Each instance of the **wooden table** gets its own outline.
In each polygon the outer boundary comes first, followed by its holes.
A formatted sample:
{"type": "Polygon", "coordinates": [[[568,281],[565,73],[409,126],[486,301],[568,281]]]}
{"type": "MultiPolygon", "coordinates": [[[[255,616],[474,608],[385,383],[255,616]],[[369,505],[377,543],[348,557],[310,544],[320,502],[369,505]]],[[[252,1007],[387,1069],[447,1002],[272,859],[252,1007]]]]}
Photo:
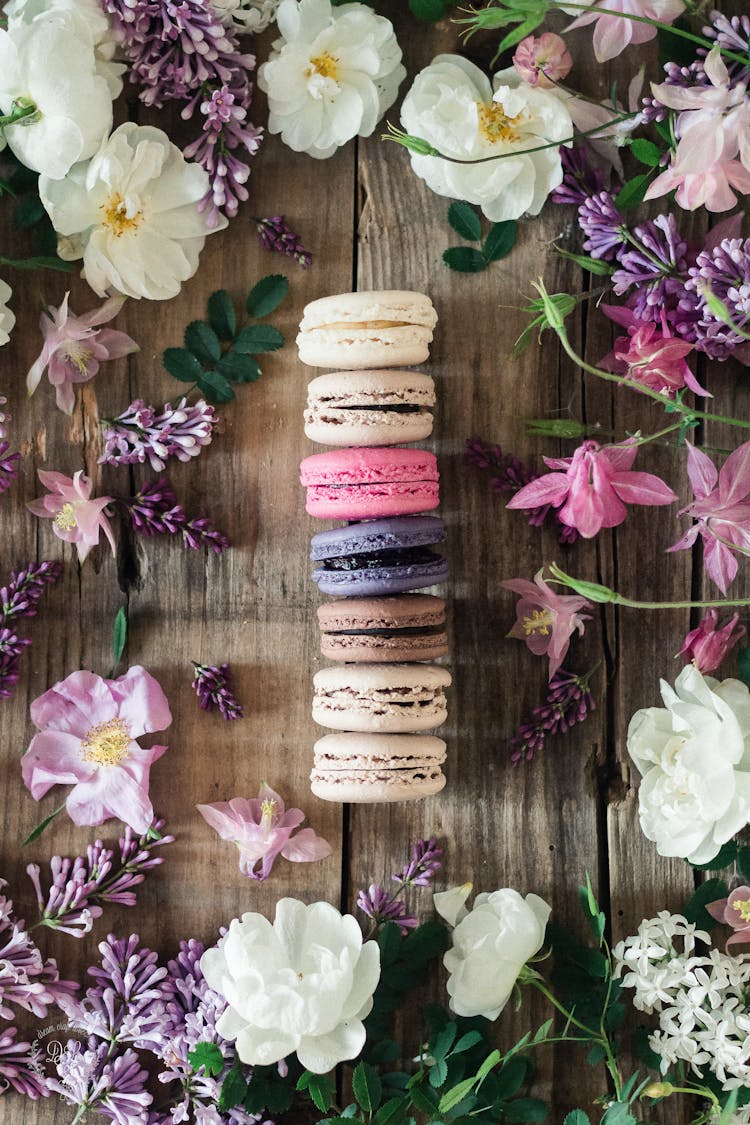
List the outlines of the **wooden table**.
{"type": "MultiPolygon", "coordinates": [[[[530,577],[547,560],[645,599],[668,599],[706,590],[699,553],[663,554],[678,535],[674,509],[631,508],[624,527],[563,549],[552,531],[529,528],[522,513],[508,512],[483,475],[464,464],[464,438],[475,433],[539,466],[541,455],[571,452],[571,446],[526,436],[525,419],[568,414],[618,434],[660,424],[658,408],[582,377],[549,334],[513,362],[507,356],[524,323],[516,307],[532,294],[530,280],[543,273],[550,291],[580,291],[584,276],[552,251],[555,241],[576,240],[573,210],[549,205],[541,218],[521,224],[520,242],[510,257],[479,275],[452,274],[441,262],[442,250],[458,241],[447,226],[447,205],[411,174],[406,152],[375,137],[346,147],[325,163],[294,155],[270,137],[252,166],[251,201],[228,230],[208,240],[197,276],[169,303],[129,302],[116,323],[140,341],[141,353],[107,366],[82,392],[70,419],[56,410],[47,380],[28,402],[23,378],[40,345],[37,323],[41,298],[58,305],[68,284],[64,275],[13,274],[16,334],[0,355],[1,383],[13,409],[12,439],[25,453],[21,479],[0,502],[0,578],[31,559],[58,558],[66,562],[62,582],[44,598],[16,695],[0,705],[6,777],[2,795],[2,870],[21,914],[35,915],[25,864],[53,853],[74,854],[96,835],[61,816],[39,841],[22,852],[19,841],[60,800],[56,791],[37,806],[22,785],[18,761],[32,734],[29,701],[78,667],[108,674],[113,617],[125,605],[130,623],[125,662],[145,665],[166,689],[174,714],[167,756],[153,768],[153,802],[178,839],[140,891],[137,910],[111,909],[83,942],[42,932],[42,947],[58,958],[66,976],[81,975],[105,933],[138,931],[145,942],[170,953],[181,936],[213,941],[219,926],[246,909],[271,913],[279,896],[291,895],[352,908],[358,888],[400,867],[415,837],[436,834],[446,850],[440,887],[472,879],[478,891],[510,886],[548,898],[557,920],[583,930],[575,890],[587,870],[611,919],[614,938],[632,932],[644,915],[683,903],[694,883],[687,864],[660,859],[638,827],[635,777],[625,750],[626,723],[637,708],[658,703],[658,678],[677,675],[676,653],[691,619],[688,612],[597,611],[571,657],[577,671],[602,663],[592,681],[598,708],[588,721],[527,765],[512,769],[507,745],[515,726],[545,693],[546,664],[507,636],[515,599],[500,588],[502,578],[530,577]],[[345,808],[313,799],[308,788],[312,744],[319,733],[310,718],[311,678],[320,663],[308,540],[322,525],[307,517],[297,475],[298,460],[315,450],[302,433],[306,383],[313,373],[298,362],[293,340],[304,304],[319,296],[353,288],[412,288],[430,293],[440,315],[429,367],[439,389],[435,433],[452,576],[447,590],[454,684],[450,694],[448,788],[424,803],[345,808]],[[234,544],[224,556],[185,551],[171,541],[135,539],[121,527],[117,560],[100,547],[83,566],[24,505],[40,493],[36,469],[87,470],[98,493],[121,494],[153,473],[99,467],[103,418],[117,414],[137,395],[158,405],[181,391],[159,362],[163,348],[180,344],[183,326],[204,314],[207,295],[225,286],[239,302],[259,277],[280,270],[291,279],[291,293],[276,320],[287,336],[287,348],[267,359],[260,382],[239,388],[236,402],[221,409],[222,431],[200,458],[186,466],[170,461],[167,474],[191,514],[208,514],[234,544]],[[264,885],[241,877],[232,847],[220,841],[195,810],[195,803],[255,795],[262,778],[280,790],[334,846],[332,858],[306,867],[280,861],[264,885]],[[232,663],[247,717],[233,724],[200,710],[191,686],[192,660],[232,663]],[[250,217],[283,212],[316,256],[309,272],[260,248],[250,217]]],[[[541,1058],[539,1091],[555,1100],[551,1122],[602,1091],[578,1054],[541,1058]]],[[[410,74],[457,41],[449,23],[432,28],[397,19],[410,74]]],[[[0,1101],[0,1121],[44,1124],[69,1121],[69,1110],[56,1100],[34,1105],[11,1096],[0,1101]]],[[[730,363],[710,377],[717,412],[747,413],[749,387],[730,363]]],[[[608,350],[612,335],[604,317],[585,305],[574,332],[576,343],[595,362],[608,350]]],[[[652,446],[642,466],[682,481],[682,455],[652,446]]],[[[527,1004],[518,1016],[506,1011],[497,1026],[502,1042],[531,1023],[527,1004]]],[[[97,302],[76,278],[70,303],[80,313],[97,302]]],[[[590,92],[608,93],[609,74],[591,75],[590,92]]],[[[703,439],[716,447],[735,440],[712,429],[703,439]]],[[[748,593],[747,567],[732,592],[748,593]]],[[[104,825],[103,839],[116,840],[116,827],[104,825]]],[[[265,113],[259,94],[253,117],[265,113]]]]}

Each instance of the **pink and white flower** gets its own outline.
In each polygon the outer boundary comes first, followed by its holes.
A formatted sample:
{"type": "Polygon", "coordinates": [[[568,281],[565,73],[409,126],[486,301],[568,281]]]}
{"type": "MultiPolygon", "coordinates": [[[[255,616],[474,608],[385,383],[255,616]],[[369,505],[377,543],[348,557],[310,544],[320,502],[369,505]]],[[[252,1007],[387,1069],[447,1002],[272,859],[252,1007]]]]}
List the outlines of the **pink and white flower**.
{"type": "Polygon", "coordinates": [[[91,500],[92,483],[82,470],[77,471],[72,479],[60,473],[39,470],[38,474],[40,482],[49,490],[47,495],[28,503],[27,508],[40,518],[51,519],[54,534],[64,541],[76,544],[79,562],[84,562],[91,549],[98,544],[101,530],[105,533],[114,555],[117,548],[113,532],[106,514],[106,506],[114,501],[110,495],[91,500]]]}
{"type": "Polygon", "coordinates": [[[40,327],[44,341],[43,349],[26,376],[28,393],[33,395],[46,369],[50,383],[55,387],[57,406],[64,411],[71,414],[75,401],[74,384],[86,383],[97,374],[101,362],[122,357],[139,350],[135,341],[125,333],[117,330],[95,327],[115,318],[125,302],[125,297],[111,297],[100,307],[78,317],[68,310],[68,291],[59,307],[50,307],[40,316],[40,327]]]}
{"type": "Polygon", "coordinates": [[[506,505],[512,509],[531,509],[548,505],[561,507],[558,516],[562,523],[576,529],[583,538],[592,538],[604,527],[619,526],[627,516],[626,503],[653,506],[670,504],[677,499],[676,494],[658,477],[652,474],[631,470],[637,451],[637,445],[630,442],[604,447],[588,439],[569,458],[544,458],[545,464],[556,471],[541,476],[519,490],[506,505]]]}
{"type": "Polygon", "coordinates": [[[56,784],[72,785],[66,801],[67,812],[76,825],[98,825],[112,817],[120,819],[140,835],[148,830],[155,816],[148,794],[150,765],[164,754],[167,746],[140,747],[136,739],[145,734],[164,730],[173,721],[167,699],[158,682],[142,667],[134,666],[118,679],[109,680],[87,671],[76,671],[32,702],[29,714],[38,730],[22,759],[22,776],[34,799],[39,800],[56,784]]]}
{"type": "MultiPolygon", "coordinates": [[[[616,57],[631,44],[641,44],[656,37],[657,28],[651,24],[629,19],[630,15],[670,24],[685,11],[684,0],[597,0],[590,8],[571,23],[566,30],[570,30],[595,23],[593,38],[594,53],[598,62],[604,62],[616,57]]],[[[576,14],[578,8],[562,8],[570,14],[576,14]]]]}
{"type": "Polygon", "coordinates": [[[735,613],[718,629],[718,610],[712,607],[707,612],[697,627],[688,633],[678,654],[684,657],[686,664],[691,663],[705,676],[717,670],[740,639],[746,635],[745,626],[738,626],[739,615],[735,613]]]}
{"type": "Polygon", "coordinates": [[[513,64],[520,78],[530,86],[549,88],[566,78],[573,65],[573,60],[562,38],[554,33],[546,32],[538,37],[528,36],[519,43],[513,56],[513,64]]]}
{"type": "Polygon", "coordinates": [[[687,473],[694,493],[694,501],[679,511],[677,515],[690,514],[696,521],[675,545],[669,548],[671,552],[691,548],[700,534],[703,542],[705,568],[710,577],[724,594],[736,576],[738,565],[735,549],[744,554],[750,552],[750,441],[731,452],[720,471],[703,451],[688,443],[687,473]]]}
{"type": "Polygon", "coordinates": [[[652,322],[646,323],[636,322],[628,328],[628,336],[616,339],[613,351],[615,363],[614,369],[622,372],[626,378],[673,398],[685,386],[698,395],[705,396],[709,394],[698,382],[686,361],[686,356],[693,350],[694,344],[671,335],[664,314],[661,328],[652,322]]]}
{"type": "Polygon", "coordinates": [[[508,635],[522,639],[534,654],[549,656],[549,679],[553,677],[564,659],[574,632],[584,635],[585,621],[590,619],[590,614],[581,614],[580,610],[592,608],[591,603],[580,595],[557,595],[543,579],[541,569],[535,576],[533,582],[522,579],[505,580],[501,586],[520,595],[516,610],[518,619],[508,635]]]}
{"type": "Polygon", "coordinates": [[[729,926],[734,931],[725,943],[727,948],[733,944],[750,944],[750,887],[743,885],[736,888],[725,898],[706,904],[706,909],[711,916],[719,922],[729,926]]]}
{"type": "Polygon", "coordinates": [[[297,808],[285,809],[284,799],[263,782],[257,799],[233,798],[229,801],[197,805],[199,812],[222,839],[235,842],[240,852],[239,870],[250,878],[261,881],[269,875],[276,859],[280,855],[293,862],[309,862],[323,859],[332,854],[332,847],[309,827],[295,832],[305,818],[304,812],[297,808]]]}

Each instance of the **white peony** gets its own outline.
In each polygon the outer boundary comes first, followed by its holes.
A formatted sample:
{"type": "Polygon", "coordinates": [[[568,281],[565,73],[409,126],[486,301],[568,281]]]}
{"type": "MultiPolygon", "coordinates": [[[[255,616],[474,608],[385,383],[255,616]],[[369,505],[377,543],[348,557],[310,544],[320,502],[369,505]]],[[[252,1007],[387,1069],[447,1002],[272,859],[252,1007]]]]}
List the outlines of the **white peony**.
{"type": "Polygon", "coordinates": [[[16,322],[16,319],[14,314],[7,304],[12,294],[12,288],[4,281],[0,279],[0,346],[7,344],[10,338],[10,334],[16,322]]]}
{"type": "Polygon", "coordinates": [[[233,28],[238,34],[259,33],[265,30],[275,18],[280,0],[211,0],[212,6],[226,25],[233,28]]]}
{"type": "Polygon", "coordinates": [[[449,921],[459,918],[452,935],[452,947],[444,956],[444,964],[450,975],[447,982],[450,1008],[460,1016],[483,1016],[491,1020],[496,1019],[507,1003],[523,967],[542,946],[551,909],[546,902],[534,894],[527,895],[525,899],[515,890],[507,888],[476,896],[471,912],[466,912],[463,905],[470,889],[470,883],[434,898],[436,909],[449,921]]]}
{"type": "Polygon", "coordinates": [[[8,24],[8,29],[12,35],[16,28],[44,16],[54,13],[65,12],[78,22],[80,36],[89,40],[95,51],[97,73],[106,80],[112,100],[119,95],[123,87],[122,75],[126,68],[124,63],[116,62],[114,58],[118,44],[110,21],[104,12],[99,0],[9,0],[4,9],[8,24]]]}
{"type": "Polygon", "coordinates": [[[458,160],[478,160],[507,153],[514,154],[484,163],[461,163],[411,152],[412,170],[437,194],[477,204],[491,222],[515,219],[526,213],[534,215],[540,211],[548,195],[563,180],[559,145],[571,137],[573,129],[569,110],[555,93],[523,83],[513,67],[494,75],[493,84],[476,65],[457,55],[441,55],[417,75],[403,102],[400,119],[406,133],[423,139],[444,155],[458,160]],[[556,146],[532,152],[526,151],[551,142],[556,146]]]}
{"type": "Polygon", "coordinates": [[[325,1073],[343,1061],[357,1057],[365,1043],[365,1031],[362,1021],[372,1009],[372,996],[380,976],[380,952],[376,941],[364,942],[356,920],[322,901],[309,905],[287,897],[277,903],[274,925],[258,913],[247,913],[231,922],[227,934],[202,956],[201,968],[209,986],[223,996],[229,1005],[216,1024],[220,1035],[235,1042],[240,1060],[251,1065],[270,1065],[296,1052],[302,1066],[315,1073],[325,1073]]]}
{"type": "Polygon", "coordinates": [[[11,31],[0,30],[0,110],[8,116],[16,104],[33,104],[38,112],[22,121],[5,127],[5,138],[18,159],[29,168],[53,179],[61,179],[75,163],[92,157],[112,126],[112,102],[106,80],[97,73],[93,44],[78,16],[64,11],[55,11],[33,19],[30,23],[18,22],[11,31]]]}
{"type": "Polygon", "coordinates": [[[660,855],[683,857],[698,864],[709,862],[724,844],[750,821],[750,691],[742,682],[730,678],[721,682],[702,675],[693,664],[686,666],[676,680],[674,690],[662,680],[661,693],[666,708],[648,708],[637,711],[629,724],[626,747],[642,776],[639,792],[640,825],[647,838],[655,842],[660,855]]]}
{"type": "Polygon", "coordinates": [[[281,133],[282,139],[291,149],[324,159],[355,136],[370,137],[383,114],[394,103],[399,86],[406,73],[391,22],[360,3],[349,3],[333,8],[330,0],[282,0],[276,15],[282,38],[274,43],[271,58],[258,69],[258,86],[268,94],[270,133],[281,133]]]}
{"type": "MultiPolygon", "coordinates": [[[[210,188],[206,171],[198,165],[189,163],[164,132],[156,128],[126,123],[115,130],[89,162],[76,165],[62,181],[40,176],[39,194],[59,237],[58,251],[65,260],[83,259],[83,275],[95,292],[103,297],[108,289],[136,298],[169,299],[179,292],[182,283],[195,273],[208,228],[197,204],[210,188]]],[[[226,219],[221,217],[214,231],[226,227],[226,219]]]]}

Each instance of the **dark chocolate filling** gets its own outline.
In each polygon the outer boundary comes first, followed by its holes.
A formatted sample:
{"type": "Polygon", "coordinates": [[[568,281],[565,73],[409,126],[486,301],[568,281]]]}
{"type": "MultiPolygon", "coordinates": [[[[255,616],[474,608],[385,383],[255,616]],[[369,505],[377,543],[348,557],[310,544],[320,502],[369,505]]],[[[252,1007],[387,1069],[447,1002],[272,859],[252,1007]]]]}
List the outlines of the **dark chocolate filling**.
{"type": "Polygon", "coordinates": [[[422,408],[419,404],[411,403],[406,403],[402,404],[362,404],[342,406],[337,406],[336,409],[363,411],[386,411],[390,413],[397,413],[401,414],[421,412],[422,408]]]}
{"type": "Polygon", "coordinates": [[[327,570],[368,570],[384,567],[393,567],[430,564],[439,561],[439,557],[429,547],[418,547],[389,549],[363,554],[354,554],[335,557],[324,560],[323,567],[327,570]]]}

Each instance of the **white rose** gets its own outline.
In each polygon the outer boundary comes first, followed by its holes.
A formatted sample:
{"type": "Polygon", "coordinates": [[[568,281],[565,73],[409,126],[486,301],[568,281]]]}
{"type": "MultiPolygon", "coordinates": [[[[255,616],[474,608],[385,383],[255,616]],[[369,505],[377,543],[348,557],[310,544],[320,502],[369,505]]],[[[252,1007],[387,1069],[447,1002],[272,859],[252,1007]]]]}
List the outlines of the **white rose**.
{"type": "Polygon", "coordinates": [[[470,912],[465,913],[462,907],[471,884],[435,897],[436,908],[445,918],[461,917],[453,932],[452,947],[444,956],[444,964],[450,974],[447,983],[451,1009],[461,1016],[483,1016],[491,1020],[496,1019],[505,1006],[523,967],[542,946],[551,909],[546,902],[534,894],[527,895],[525,899],[516,891],[508,888],[478,895],[470,912]]]}
{"type": "Polygon", "coordinates": [[[113,29],[98,0],[9,0],[4,9],[8,22],[8,29],[12,36],[17,27],[53,13],[65,12],[78,22],[80,30],[76,29],[81,37],[89,40],[95,51],[96,71],[107,83],[111,99],[117,98],[123,87],[122,75],[126,69],[125,64],[114,61],[117,44],[113,29]]]}
{"type": "Polygon", "coordinates": [[[62,178],[74,164],[93,155],[112,126],[112,103],[106,80],[97,74],[94,50],[90,37],[83,31],[78,17],[62,11],[55,11],[26,23],[18,23],[11,32],[0,30],[0,110],[7,116],[16,102],[34,104],[38,112],[29,118],[5,128],[5,137],[11,149],[22,163],[52,179],[62,178]]]}
{"type": "Polygon", "coordinates": [[[321,902],[308,905],[287,897],[277,903],[274,925],[258,913],[247,913],[231,922],[227,935],[204,954],[200,965],[209,986],[223,996],[229,1005],[216,1024],[220,1035],[235,1042],[240,1060],[251,1065],[269,1065],[295,1052],[302,1066],[317,1074],[327,1072],[344,1060],[357,1057],[365,1043],[365,1031],[362,1021],[372,1009],[372,996],[380,976],[380,952],[376,941],[363,942],[360,928],[352,915],[342,915],[331,905],[321,902]]]}
{"type": "MultiPolygon", "coordinates": [[[[90,162],[76,165],[62,181],[43,176],[39,180],[40,197],[59,236],[58,251],[67,261],[83,257],[83,276],[98,295],[103,296],[109,288],[129,296],[159,300],[176,296],[183,282],[195,273],[208,229],[197,205],[209,188],[208,174],[199,165],[188,162],[164,132],[156,128],[126,123],[113,132],[90,162]]],[[[226,218],[221,217],[212,231],[227,226],[226,218]]]]}
{"type": "Polygon", "coordinates": [[[334,8],[329,0],[282,0],[276,15],[282,38],[274,43],[271,58],[258,69],[258,86],[269,95],[269,132],[278,133],[290,148],[324,159],[355,136],[370,137],[383,114],[395,101],[399,85],[406,73],[391,22],[360,3],[348,3],[334,8]]]}
{"type": "Polygon", "coordinates": [[[490,162],[464,164],[411,152],[412,169],[437,194],[466,201],[481,207],[486,217],[496,222],[539,213],[550,191],[560,184],[563,175],[558,145],[573,135],[571,117],[563,101],[552,92],[522,83],[514,68],[495,74],[492,86],[481,69],[458,55],[441,55],[417,75],[402,105],[401,121],[406,133],[424,139],[444,155],[460,160],[478,160],[507,153],[512,154],[490,162]],[[551,142],[555,146],[533,152],[525,151],[551,142]]]}
{"type": "Polygon", "coordinates": [[[0,346],[7,344],[10,338],[10,334],[16,322],[15,313],[6,305],[12,294],[12,288],[4,281],[0,279],[0,346]]]}
{"type": "Polygon", "coordinates": [[[674,690],[662,680],[661,692],[665,707],[641,709],[632,717],[627,734],[627,748],[642,777],[638,795],[641,826],[646,837],[655,842],[660,855],[683,857],[694,863],[707,863],[717,854],[719,848],[750,821],[750,690],[738,680],[730,679],[720,682],[702,675],[692,664],[685,667],[677,678],[674,690]]]}

